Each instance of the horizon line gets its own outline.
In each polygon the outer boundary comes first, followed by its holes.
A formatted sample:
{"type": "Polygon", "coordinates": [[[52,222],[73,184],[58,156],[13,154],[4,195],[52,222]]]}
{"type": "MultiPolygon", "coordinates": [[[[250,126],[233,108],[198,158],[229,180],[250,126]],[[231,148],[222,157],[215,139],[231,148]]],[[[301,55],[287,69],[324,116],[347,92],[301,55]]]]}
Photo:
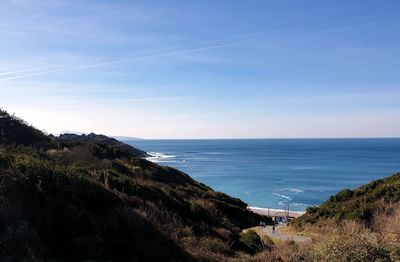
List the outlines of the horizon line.
{"type": "MultiPolygon", "coordinates": [[[[151,138],[131,137],[134,139],[124,139],[121,141],[130,141],[151,140],[308,140],[329,139],[333,140],[340,139],[400,139],[400,136],[378,136],[374,137],[281,137],[259,138],[151,138]]],[[[113,135],[109,137],[130,137],[128,136],[116,136],[113,135]]]]}

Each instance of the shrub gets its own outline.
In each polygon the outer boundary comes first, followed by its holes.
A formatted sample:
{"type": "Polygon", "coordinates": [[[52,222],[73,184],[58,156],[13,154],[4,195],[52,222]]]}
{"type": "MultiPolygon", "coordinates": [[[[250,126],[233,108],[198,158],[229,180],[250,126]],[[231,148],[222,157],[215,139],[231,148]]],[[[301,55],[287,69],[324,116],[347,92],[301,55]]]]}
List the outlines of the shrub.
{"type": "Polygon", "coordinates": [[[262,242],[265,250],[269,250],[269,251],[273,249],[274,245],[273,241],[266,235],[264,237],[263,235],[262,242]]]}
{"type": "Polygon", "coordinates": [[[35,129],[24,122],[0,110],[0,257],[54,260],[78,260],[193,261],[218,261],[239,256],[238,249],[244,247],[251,252],[256,252],[262,249],[263,245],[259,237],[250,233],[244,235],[243,243],[239,241],[240,229],[254,226],[262,217],[247,210],[247,204],[238,199],[214,191],[210,188],[192,179],[186,174],[172,168],[159,166],[137,156],[146,156],[146,153],[108,137],[93,134],[80,136],[71,134],[59,137],[49,136],[35,129]]]}
{"type": "Polygon", "coordinates": [[[251,230],[248,231],[242,234],[239,240],[245,247],[245,250],[250,253],[253,254],[263,250],[263,244],[260,237],[259,236],[255,231],[251,230]]]}
{"type": "Polygon", "coordinates": [[[295,245],[297,243],[294,241],[295,240],[289,239],[285,241],[285,244],[291,246],[291,245],[295,245]]]}
{"type": "Polygon", "coordinates": [[[384,249],[381,248],[373,234],[355,223],[351,223],[343,228],[341,233],[327,239],[315,248],[314,257],[315,261],[337,262],[346,261],[358,262],[373,261],[387,261],[387,254],[384,249]]]}
{"type": "Polygon", "coordinates": [[[379,211],[374,214],[373,223],[373,229],[376,233],[379,241],[381,245],[385,248],[389,254],[391,261],[400,261],[400,205],[390,205],[382,207],[379,211]]]}
{"type": "Polygon", "coordinates": [[[313,224],[318,223],[329,218],[333,218],[338,222],[345,220],[349,220],[362,221],[368,224],[371,223],[372,216],[375,211],[384,204],[392,204],[400,201],[400,173],[398,173],[386,178],[377,180],[353,190],[346,189],[342,190],[335,195],[330,197],[328,201],[325,202],[318,207],[311,207],[306,210],[306,214],[295,220],[294,223],[297,227],[301,227],[305,224],[313,224]]]}

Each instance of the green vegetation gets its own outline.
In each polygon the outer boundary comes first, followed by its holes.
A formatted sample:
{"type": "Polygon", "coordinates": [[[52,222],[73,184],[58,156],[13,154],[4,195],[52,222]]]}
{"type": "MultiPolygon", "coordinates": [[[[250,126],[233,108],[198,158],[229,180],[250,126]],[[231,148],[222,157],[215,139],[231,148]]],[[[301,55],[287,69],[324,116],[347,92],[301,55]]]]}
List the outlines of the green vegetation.
{"type": "Polygon", "coordinates": [[[1,136],[0,155],[0,257],[12,259],[61,259],[159,261],[213,261],[235,257],[244,250],[239,240],[241,229],[256,225],[263,218],[247,210],[247,205],[240,200],[215,191],[203,184],[197,182],[184,173],[172,168],[159,166],[140,157],[142,154],[114,140],[92,134],[87,136],[70,135],[59,138],[48,136],[15,117],[0,110],[0,132],[1,136]]]}
{"type": "Polygon", "coordinates": [[[400,206],[396,205],[385,206],[384,212],[375,213],[372,218],[373,223],[369,226],[356,221],[344,220],[339,223],[331,220],[324,221],[325,225],[308,225],[306,230],[315,234],[311,243],[305,243],[301,244],[286,242],[277,244],[270,250],[258,253],[248,260],[256,262],[277,261],[292,262],[296,261],[319,262],[340,262],[349,261],[353,262],[376,261],[387,262],[400,261],[400,206]]]}
{"type": "Polygon", "coordinates": [[[291,242],[277,243],[270,248],[256,254],[248,261],[288,261],[336,262],[351,261],[357,262],[372,261],[400,261],[400,172],[389,177],[371,182],[354,190],[345,189],[330,198],[320,206],[308,208],[306,214],[295,220],[291,225],[290,230],[313,237],[311,243],[297,243],[291,242]]]}
{"type": "Polygon", "coordinates": [[[64,143],[89,142],[93,142],[100,145],[104,145],[115,150],[119,150],[127,151],[131,154],[136,156],[145,157],[149,156],[145,151],[135,148],[129,145],[112,138],[103,135],[99,135],[92,133],[85,135],[86,134],[80,135],[72,134],[64,133],[66,134],[61,134],[58,138],[59,141],[64,143]]]}
{"type": "Polygon", "coordinates": [[[356,220],[370,223],[374,212],[384,205],[396,203],[400,201],[400,173],[399,173],[383,179],[379,179],[355,189],[356,190],[345,189],[330,197],[328,201],[324,202],[321,206],[308,208],[306,214],[294,221],[294,224],[298,226],[309,223],[314,224],[327,219],[333,219],[338,222],[345,220],[356,220]]]}
{"type": "Polygon", "coordinates": [[[295,220],[292,224],[292,230],[302,231],[303,234],[312,235],[313,242],[303,245],[286,243],[276,246],[269,252],[260,252],[251,261],[324,261],[329,262],[356,261],[400,261],[400,172],[384,179],[377,180],[353,190],[345,189],[337,193],[319,207],[308,207],[306,214],[295,220]]]}
{"type": "Polygon", "coordinates": [[[270,251],[272,250],[274,246],[274,242],[273,241],[269,236],[265,235],[262,237],[262,241],[264,248],[265,249],[270,251]]]}
{"type": "Polygon", "coordinates": [[[293,222],[293,228],[313,237],[312,243],[297,243],[290,241],[275,244],[256,227],[241,234],[242,229],[251,227],[266,219],[247,210],[247,205],[240,200],[215,191],[173,168],[159,166],[142,158],[147,153],[105,136],[92,134],[79,136],[70,134],[59,137],[49,136],[27,124],[18,118],[0,110],[0,257],[4,260],[111,260],[134,261],[324,261],[400,261],[400,173],[384,179],[378,180],[354,190],[342,190],[320,206],[308,208],[307,213],[293,222]]]}
{"type": "Polygon", "coordinates": [[[242,234],[240,238],[240,243],[242,243],[249,252],[253,254],[263,250],[263,243],[260,237],[256,232],[252,230],[248,230],[248,231],[242,234]]]}

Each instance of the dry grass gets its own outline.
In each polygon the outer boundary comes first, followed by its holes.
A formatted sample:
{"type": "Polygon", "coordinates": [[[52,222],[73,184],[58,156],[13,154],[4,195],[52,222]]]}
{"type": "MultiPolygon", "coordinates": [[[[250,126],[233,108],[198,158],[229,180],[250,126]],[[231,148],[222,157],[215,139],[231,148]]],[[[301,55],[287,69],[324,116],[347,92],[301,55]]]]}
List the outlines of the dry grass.
{"type": "MultiPolygon", "coordinates": [[[[299,244],[283,242],[275,245],[271,251],[264,251],[250,258],[246,261],[273,261],[290,262],[294,261],[335,262],[349,261],[353,262],[376,261],[400,261],[400,205],[385,205],[374,214],[372,226],[352,221],[343,222],[339,224],[330,219],[316,225],[306,225],[301,229],[301,233],[305,235],[313,235],[313,243],[303,243],[299,244]]],[[[285,229],[285,233],[289,232],[299,234],[299,232],[294,228],[285,229]]]]}
{"type": "Polygon", "coordinates": [[[313,239],[318,238],[320,234],[314,232],[306,231],[299,231],[292,227],[283,227],[279,229],[282,232],[290,236],[302,236],[309,237],[313,239]]]}

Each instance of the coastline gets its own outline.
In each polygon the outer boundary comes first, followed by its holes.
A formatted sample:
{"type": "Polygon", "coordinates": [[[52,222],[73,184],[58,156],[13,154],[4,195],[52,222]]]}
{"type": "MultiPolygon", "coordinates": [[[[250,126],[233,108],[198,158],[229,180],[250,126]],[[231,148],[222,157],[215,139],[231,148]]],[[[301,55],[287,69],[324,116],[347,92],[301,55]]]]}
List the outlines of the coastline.
{"type": "MultiPolygon", "coordinates": [[[[268,216],[273,216],[285,214],[286,210],[282,209],[267,208],[253,207],[249,206],[248,209],[253,212],[261,215],[268,216]]],[[[289,210],[289,216],[296,218],[306,213],[305,211],[293,211],[289,210]]]]}

